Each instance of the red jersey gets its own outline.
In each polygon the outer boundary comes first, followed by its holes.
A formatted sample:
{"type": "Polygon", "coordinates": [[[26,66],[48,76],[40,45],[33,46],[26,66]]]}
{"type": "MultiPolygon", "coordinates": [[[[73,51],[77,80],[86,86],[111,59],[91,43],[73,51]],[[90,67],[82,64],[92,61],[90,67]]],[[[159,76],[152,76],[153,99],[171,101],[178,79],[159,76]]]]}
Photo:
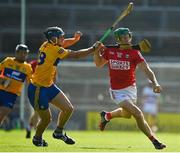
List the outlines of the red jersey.
{"type": "Polygon", "coordinates": [[[141,54],[138,50],[130,49],[121,49],[118,47],[107,47],[102,54],[103,58],[107,60],[108,60],[109,73],[110,79],[111,89],[115,89],[116,90],[125,88],[134,84],[135,84],[136,80],[135,76],[135,72],[137,64],[145,61],[141,54]]]}

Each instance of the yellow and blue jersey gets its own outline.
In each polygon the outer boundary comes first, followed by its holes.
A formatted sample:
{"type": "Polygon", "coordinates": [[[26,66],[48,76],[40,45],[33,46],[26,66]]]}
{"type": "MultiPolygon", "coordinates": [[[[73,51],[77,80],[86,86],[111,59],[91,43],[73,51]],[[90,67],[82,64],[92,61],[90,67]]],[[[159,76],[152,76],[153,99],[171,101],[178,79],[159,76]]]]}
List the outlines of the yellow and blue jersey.
{"type": "Polygon", "coordinates": [[[39,50],[38,64],[35,70],[35,71],[32,76],[31,81],[34,84],[36,84],[40,86],[49,87],[53,84],[54,77],[56,72],[56,67],[59,61],[64,58],[64,57],[68,55],[69,51],[57,45],[55,45],[46,41],[41,46],[39,50]]]}
{"type": "Polygon", "coordinates": [[[21,63],[17,61],[16,61],[14,57],[7,57],[7,58],[3,60],[0,64],[1,77],[5,78],[5,79],[9,80],[10,83],[9,84],[7,87],[3,85],[0,85],[0,90],[2,90],[15,94],[19,96],[20,95],[23,83],[26,79],[30,79],[32,75],[32,70],[31,65],[26,62],[21,63]]]}

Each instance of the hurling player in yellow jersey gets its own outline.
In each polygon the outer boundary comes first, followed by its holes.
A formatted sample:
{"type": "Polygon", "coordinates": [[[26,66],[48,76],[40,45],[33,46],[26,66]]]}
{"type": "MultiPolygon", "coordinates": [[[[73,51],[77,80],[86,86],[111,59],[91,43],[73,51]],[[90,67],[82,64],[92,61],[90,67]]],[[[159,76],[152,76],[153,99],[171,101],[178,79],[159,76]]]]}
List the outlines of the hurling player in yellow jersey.
{"type": "Polygon", "coordinates": [[[20,44],[16,46],[15,53],[15,57],[8,57],[3,60],[0,64],[0,69],[1,73],[0,78],[0,125],[2,124],[5,118],[12,110],[16,100],[17,96],[19,96],[21,92],[22,86],[25,80],[30,78],[32,74],[32,70],[30,64],[26,63],[26,59],[29,51],[27,46],[23,44],[20,44]]]}
{"type": "MultiPolygon", "coordinates": [[[[31,130],[34,126],[35,129],[37,124],[39,120],[39,118],[37,112],[33,112],[33,113],[30,118],[29,121],[29,122],[26,128],[26,138],[31,138],[31,130]]],[[[63,48],[67,48],[73,45],[78,42],[83,34],[79,31],[77,31],[74,33],[74,37],[70,38],[65,38],[62,45],[63,48]]],[[[30,62],[30,63],[32,67],[34,73],[36,67],[38,64],[37,60],[34,60],[30,62]]]]}
{"type": "Polygon", "coordinates": [[[75,51],[68,50],[61,47],[64,41],[64,33],[62,29],[58,27],[48,27],[44,33],[47,41],[42,44],[39,50],[39,55],[38,64],[32,76],[31,82],[28,88],[28,95],[30,102],[34,109],[39,115],[40,119],[36,128],[36,132],[33,138],[33,144],[36,146],[48,146],[48,143],[43,140],[42,137],[44,131],[47,127],[51,120],[51,112],[49,108],[49,103],[50,103],[62,111],[58,115],[57,127],[53,133],[53,137],[63,141],[67,144],[75,144],[75,141],[66,135],[63,131],[64,126],[70,117],[73,111],[73,107],[71,103],[64,93],[54,84],[53,80],[58,62],[66,58],[78,58],[85,57],[90,54],[94,52],[95,48],[93,47],[88,48],[75,51]]]}

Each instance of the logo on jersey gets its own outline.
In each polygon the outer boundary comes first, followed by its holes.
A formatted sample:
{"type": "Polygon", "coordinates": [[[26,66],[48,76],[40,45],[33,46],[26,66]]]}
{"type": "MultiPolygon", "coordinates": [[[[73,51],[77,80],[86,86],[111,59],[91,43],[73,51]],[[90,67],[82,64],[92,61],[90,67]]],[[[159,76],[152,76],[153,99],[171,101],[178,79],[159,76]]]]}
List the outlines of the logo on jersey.
{"type": "Polygon", "coordinates": [[[14,71],[12,72],[12,76],[20,76],[20,72],[14,71]]]}
{"type": "Polygon", "coordinates": [[[109,65],[110,63],[110,68],[116,70],[129,70],[130,68],[130,62],[128,61],[124,61],[114,60],[110,60],[109,65]]]}
{"type": "Polygon", "coordinates": [[[13,71],[11,77],[12,78],[16,80],[20,80],[19,81],[21,80],[20,75],[22,73],[15,71],[13,71]]]}
{"type": "Polygon", "coordinates": [[[4,73],[5,76],[12,79],[19,81],[24,82],[24,81],[26,78],[26,74],[21,72],[17,71],[14,70],[9,68],[5,68],[4,73]]]}
{"type": "Polygon", "coordinates": [[[62,54],[64,51],[63,47],[62,49],[61,47],[58,52],[60,54],[62,54]]]}

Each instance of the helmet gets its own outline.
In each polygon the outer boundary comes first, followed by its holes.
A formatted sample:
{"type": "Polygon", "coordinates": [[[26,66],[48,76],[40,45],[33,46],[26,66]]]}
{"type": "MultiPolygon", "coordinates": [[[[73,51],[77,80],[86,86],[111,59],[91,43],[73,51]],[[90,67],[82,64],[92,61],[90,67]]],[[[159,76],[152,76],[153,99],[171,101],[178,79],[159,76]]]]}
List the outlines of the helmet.
{"type": "Polygon", "coordinates": [[[23,44],[18,44],[15,49],[16,53],[18,51],[22,51],[29,52],[29,50],[27,46],[23,44]]]}
{"type": "Polygon", "coordinates": [[[125,28],[121,27],[123,28],[119,28],[114,31],[114,34],[116,38],[118,38],[122,36],[122,35],[129,34],[132,38],[132,34],[129,29],[130,28],[125,28]]]}
{"type": "Polygon", "coordinates": [[[47,40],[48,38],[48,40],[51,39],[53,37],[57,37],[58,39],[59,36],[63,36],[65,34],[63,30],[59,27],[50,27],[46,29],[44,33],[44,34],[47,40]]]}

